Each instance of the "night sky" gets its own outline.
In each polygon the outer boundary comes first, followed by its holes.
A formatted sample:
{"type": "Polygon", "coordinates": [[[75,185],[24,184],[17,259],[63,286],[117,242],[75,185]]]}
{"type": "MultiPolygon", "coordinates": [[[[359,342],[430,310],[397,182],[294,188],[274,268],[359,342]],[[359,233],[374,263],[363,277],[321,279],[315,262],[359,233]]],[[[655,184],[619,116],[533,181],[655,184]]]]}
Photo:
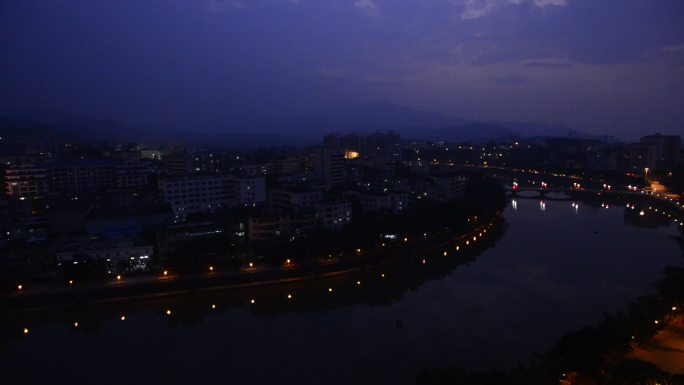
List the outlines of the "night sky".
{"type": "Polygon", "coordinates": [[[117,120],[127,125],[158,126],[201,131],[203,126],[240,119],[272,119],[309,112],[321,107],[349,101],[385,101],[470,119],[522,121],[566,124],[578,130],[627,137],[653,132],[684,134],[684,0],[127,0],[7,0],[0,2],[0,109],[5,110],[41,109],[117,120]]]}

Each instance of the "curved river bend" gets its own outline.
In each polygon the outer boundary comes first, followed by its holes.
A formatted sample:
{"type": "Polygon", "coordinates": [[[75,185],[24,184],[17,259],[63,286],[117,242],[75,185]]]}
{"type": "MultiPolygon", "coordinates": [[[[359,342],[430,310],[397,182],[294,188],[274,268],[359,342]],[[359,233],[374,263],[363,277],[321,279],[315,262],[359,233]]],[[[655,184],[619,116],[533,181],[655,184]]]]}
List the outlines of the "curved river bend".
{"type": "Polygon", "coordinates": [[[417,261],[314,282],[222,293],[204,293],[192,296],[135,303],[117,303],[90,309],[68,309],[35,321],[26,337],[19,331],[0,340],[0,372],[13,383],[158,383],[171,384],[210,383],[261,384],[266,383],[373,384],[411,384],[420,369],[458,365],[472,370],[511,366],[530,357],[533,351],[547,351],[563,333],[600,320],[602,313],[618,310],[631,300],[651,290],[651,283],[661,278],[665,265],[682,265],[682,251],[672,237],[680,235],[674,225],[649,214],[640,218],[637,210],[565,201],[548,201],[543,205],[535,199],[518,199],[503,213],[508,225],[496,243],[468,263],[445,265],[430,258],[425,266],[417,261]],[[249,298],[258,298],[258,302],[250,305],[249,298]]]}

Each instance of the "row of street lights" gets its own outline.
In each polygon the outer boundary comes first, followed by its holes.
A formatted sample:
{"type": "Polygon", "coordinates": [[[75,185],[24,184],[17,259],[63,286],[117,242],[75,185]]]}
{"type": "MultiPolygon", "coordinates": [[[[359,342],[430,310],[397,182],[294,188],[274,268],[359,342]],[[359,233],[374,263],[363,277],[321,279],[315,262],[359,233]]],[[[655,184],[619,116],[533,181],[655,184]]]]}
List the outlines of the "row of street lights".
{"type": "MultiPolygon", "coordinates": [[[[474,243],[480,238],[484,237],[488,230],[492,228],[494,224],[490,222],[490,223],[481,226],[466,235],[459,237],[462,240],[466,239],[464,243],[456,244],[454,247],[455,251],[460,251],[462,246],[464,247],[470,245],[471,241],[474,243]]],[[[167,308],[162,312],[165,316],[169,317],[173,315],[173,312],[171,308],[167,308]]],[[[288,301],[294,300],[294,295],[290,290],[285,296],[288,301]]],[[[30,331],[28,327],[24,327],[22,331],[23,335],[28,335],[30,331]]],[[[81,325],[77,320],[72,323],[72,328],[77,328],[81,325]]],[[[249,304],[254,305],[257,303],[256,298],[249,298],[249,304]]],[[[386,274],[382,271],[379,275],[380,280],[386,278],[386,274]]],[[[163,277],[169,277],[169,270],[163,270],[163,277]]],[[[358,280],[354,283],[359,288],[362,284],[362,280],[358,280]]],[[[333,293],[334,291],[333,287],[327,287],[327,293],[333,293]]],[[[128,318],[122,314],[119,318],[120,321],[124,321],[128,318]]],[[[210,307],[213,310],[217,309],[217,305],[213,302],[210,307]]],[[[449,255],[448,251],[444,250],[442,254],[445,257],[449,255]]],[[[215,270],[213,266],[208,266],[208,270],[212,272],[215,270]]],[[[427,259],[423,258],[422,263],[427,265],[427,259]]],[[[18,290],[22,290],[24,285],[18,285],[18,290]]],[[[286,263],[290,264],[291,260],[287,258],[286,263]]],[[[117,280],[121,280],[121,276],[117,276],[117,280]]],[[[70,284],[72,284],[74,280],[70,280],[70,284]]]]}

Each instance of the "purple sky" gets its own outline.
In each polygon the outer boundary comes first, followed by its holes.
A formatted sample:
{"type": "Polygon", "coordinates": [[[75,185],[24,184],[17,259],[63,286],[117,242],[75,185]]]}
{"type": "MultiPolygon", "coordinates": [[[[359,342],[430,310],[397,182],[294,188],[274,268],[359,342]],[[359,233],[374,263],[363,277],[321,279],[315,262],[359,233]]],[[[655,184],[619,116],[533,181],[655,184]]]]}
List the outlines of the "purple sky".
{"type": "Polygon", "coordinates": [[[7,0],[0,2],[0,109],[46,109],[117,120],[130,125],[162,125],[190,130],[217,122],[293,115],[343,101],[386,101],[471,119],[528,121],[567,124],[576,129],[625,137],[656,131],[684,134],[684,0],[117,0],[7,0]]]}

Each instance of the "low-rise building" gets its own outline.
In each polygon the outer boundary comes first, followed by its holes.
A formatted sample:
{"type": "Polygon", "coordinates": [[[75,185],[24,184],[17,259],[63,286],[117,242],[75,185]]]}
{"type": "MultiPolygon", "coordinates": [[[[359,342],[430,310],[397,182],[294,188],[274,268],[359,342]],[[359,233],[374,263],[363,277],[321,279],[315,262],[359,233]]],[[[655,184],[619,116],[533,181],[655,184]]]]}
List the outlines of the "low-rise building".
{"type": "Polygon", "coordinates": [[[165,179],[159,180],[159,187],[164,203],[170,205],[173,211],[176,220],[184,220],[187,215],[204,212],[211,212],[231,205],[232,189],[233,177],[222,175],[215,176],[205,176],[183,177],[165,179]]]}
{"type": "Polygon", "coordinates": [[[445,174],[443,175],[435,176],[434,181],[437,187],[437,199],[441,202],[448,202],[456,200],[462,200],[465,196],[465,190],[466,178],[461,175],[445,174]]]}
{"type": "Polygon", "coordinates": [[[270,190],[269,193],[269,203],[272,208],[278,210],[283,210],[301,208],[310,208],[323,200],[323,192],[319,190],[313,189],[303,185],[298,185],[296,186],[288,186],[270,190]]]}
{"type": "Polygon", "coordinates": [[[277,239],[285,239],[292,241],[304,237],[309,236],[317,230],[317,219],[314,213],[307,211],[297,211],[299,212],[281,213],[266,213],[261,215],[250,217],[248,221],[248,236],[250,243],[269,241],[277,239]]]}
{"type": "Polygon", "coordinates": [[[352,222],[352,204],[347,201],[329,201],[315,204],[316,215],[320,227],[325,230],[332,231],[339,230],[352,222]]]}
{"type": "Polygon", "coordinates": [[[129,240],[94,240],[96,241],[85,240],[78,242],[73,242],[62,246],[56,255],[57,262],[61,264],[68,263],[79,263],[79,259],[84,258],[89,258],[105,262],[111,272],[116,272],[146,270],[149,266],[150,260],[154,255],[154,246],[139,239],[131,239],[129,240]]]}
{"type": "Polygon", "coordinates": [[[266,203],[266,187],[265,178],[261,177],[231,177],[232,193],[232,205],[245,207],[246,206],[257,206],[266,203]]]}
{"type": "Polygon", "coordinates": [[[396,212],[404,210],[408,205],[408,193],[392,191],[384,193],[365,192],[361,193],[357,192],[351,195],[356,197],[361,207],[364,211],[379,212],[383,211],[396,212]]]}

